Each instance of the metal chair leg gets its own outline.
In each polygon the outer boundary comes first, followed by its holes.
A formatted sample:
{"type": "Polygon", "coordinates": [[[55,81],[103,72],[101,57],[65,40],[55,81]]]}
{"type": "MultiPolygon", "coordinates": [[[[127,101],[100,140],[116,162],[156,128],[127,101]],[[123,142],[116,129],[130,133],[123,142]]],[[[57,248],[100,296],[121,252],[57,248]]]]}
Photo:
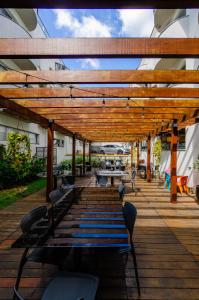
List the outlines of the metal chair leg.
{"type": "Polygon", "coordinates": [[[137,265],[136,255],[135,250],[133,244],[131,248],[131,252],[133,259],[134,267],[136,279],[136,281],[139,297],[141,294],[139,279],[137,265]]]}

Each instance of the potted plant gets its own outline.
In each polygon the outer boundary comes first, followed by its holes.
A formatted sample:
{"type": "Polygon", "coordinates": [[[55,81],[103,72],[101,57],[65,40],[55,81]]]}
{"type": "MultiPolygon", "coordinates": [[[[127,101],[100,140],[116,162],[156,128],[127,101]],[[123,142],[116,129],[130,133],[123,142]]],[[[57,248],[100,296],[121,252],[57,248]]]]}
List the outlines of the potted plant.
{"type": "MultiPolygon", "coordinates": [[[[193,165],[194,170],[198,173],[199,173],[199,155],[198,157],[195,161],[193,165]]],[[[199,184],[197,184],[196,187],[196,199],[199,200],[199,184]]]]}

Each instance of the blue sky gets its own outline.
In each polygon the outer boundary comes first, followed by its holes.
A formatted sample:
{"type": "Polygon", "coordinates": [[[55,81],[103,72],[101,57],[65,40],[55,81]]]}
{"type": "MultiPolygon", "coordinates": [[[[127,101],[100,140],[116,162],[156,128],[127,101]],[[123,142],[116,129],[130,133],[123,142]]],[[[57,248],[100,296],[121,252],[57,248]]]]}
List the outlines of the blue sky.
{"type": "MultiPolygon", "coordinates": [[[[152,10],[113,10],[109,9],[105,10],[100,9],[96,10],[82,9],[73,10],[61,9],[57,10],[45,9],[40,9],[39,14],[51,37],[145,37],[150,36],[153,26],[153,15],[152,10]]],[[[140,60],[138,59],[64,59],[65,65],[72,69],[135,69],[139,66],[140,60]]]]}

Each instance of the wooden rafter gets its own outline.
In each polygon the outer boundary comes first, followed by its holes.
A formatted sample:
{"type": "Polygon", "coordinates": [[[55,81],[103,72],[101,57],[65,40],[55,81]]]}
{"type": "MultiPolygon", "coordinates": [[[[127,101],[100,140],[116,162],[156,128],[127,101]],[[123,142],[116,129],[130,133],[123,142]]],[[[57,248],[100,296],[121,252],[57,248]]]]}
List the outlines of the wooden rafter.
{"type": "MultiPolygon", "coordinates": [[[[96,99],[89,100],[87,99],[75,99],[71,100],[67,99],[62,99],[52,98],[50,99],[36,99],[36,101],[33,99],[29,99],[19,100],[15,99],[15,102],[29,108],[62,108],[60,109],[67,108],[84,108],[88,109],[93,108],[103,108],[102,100],[96,99]]],[[[190,107],[199,108],[199,99],[157,99],[159,98],[153,99],[138,99],[134,98],[128,100],[129,108],[137,108],[141,107],[150,108],[156,108],[154,107],[160,108],[164,107],[171,108],[192,108],[190,107]]],[[[109,107],[110,108],[125,108],[127,104],[127,99],[107,99],[105,103],[105,108],[109,107]]]]}
{"type": "Polygon", "coordinates": [[[76,84],[95,83],[104,84],[113,83],[111,84],[132,83],[199,83],[199,70],[88,70],[80,70],[76,71],[68,70],[61,70],[59,71],[25,71],[25,73],[21,72],[11,71],[4,71],[0,72],[0,83],[3,84],[38,84],[47,83],[45,84],[54,83],[76,84]]]}
{"type": "Polygon", "coordinates": [[[199,57],[199,38],[50,38],[46,39],[42,38],[26,39],[16,39],[2,38],[0,45],[0,58],[58,58],[99,58],[140,57],[178,57],[190,57],[194,58],[199,57]]]}
{"type": "Polygon", "coordinates": [[[113,87],[105,88],[97,87],[75,88],[71,89],[71,88],[49,88],[0,88],[0,96],[11,99],[27,98],[31,99],[38,98],[70,98],[71,94],[75,98],[124,98],[132,97],[139,98],[151,98],[149,97],[158,98],[199,98],[199,88],[159,88],[155,87],[151,88],[147,87],[129,87],[111,88],[113,87]]]}

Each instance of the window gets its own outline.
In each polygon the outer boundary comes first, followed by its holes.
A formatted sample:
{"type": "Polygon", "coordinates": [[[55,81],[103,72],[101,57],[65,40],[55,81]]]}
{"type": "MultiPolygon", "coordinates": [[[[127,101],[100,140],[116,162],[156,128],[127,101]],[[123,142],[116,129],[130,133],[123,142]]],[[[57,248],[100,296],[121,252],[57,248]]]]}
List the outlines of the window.
{"type": "MultiPolygon", "coordinates": [[[[184,128],[178,131],[178,140],[177,149],[180,150],[185,150],[186,148],[186,143],[185,141],[186,133],[184,128]]],[[[171,150],[170,149],[171,138],[171,134],[169,133],[164,133],[161,135],[162,149],[162,150],[167,151],[171,150]]]]}
{"type": "MultiPolygon", "coordinates": [[[[45,159],[45,162],[47,159],[47,147],[36,147],[36,156],[37,158],[41,158],[45,159]]],[[[53,164],[57,164],[57,150],[54,146],[53,157],[53,164]]],[[[46,165],[46,161],[45,163],[46,165]]]]}
{"type": "Polygon", "coordinates": [[[4,125],[0,125],[0,141],[6,141],[7,139],[8,134],[11,132],[17,132],[28,135],[30,140],[30,143],[33,144],[39,144],[39,134],[33,133],[28,131],[16,129],[17,128],[9,127],[4,125]]]}
{"type": "Polygon", "coordinates": [[[58,139],[54,139],[54,146],[60,147],[64,147],[64,140],[58,139]]]}

